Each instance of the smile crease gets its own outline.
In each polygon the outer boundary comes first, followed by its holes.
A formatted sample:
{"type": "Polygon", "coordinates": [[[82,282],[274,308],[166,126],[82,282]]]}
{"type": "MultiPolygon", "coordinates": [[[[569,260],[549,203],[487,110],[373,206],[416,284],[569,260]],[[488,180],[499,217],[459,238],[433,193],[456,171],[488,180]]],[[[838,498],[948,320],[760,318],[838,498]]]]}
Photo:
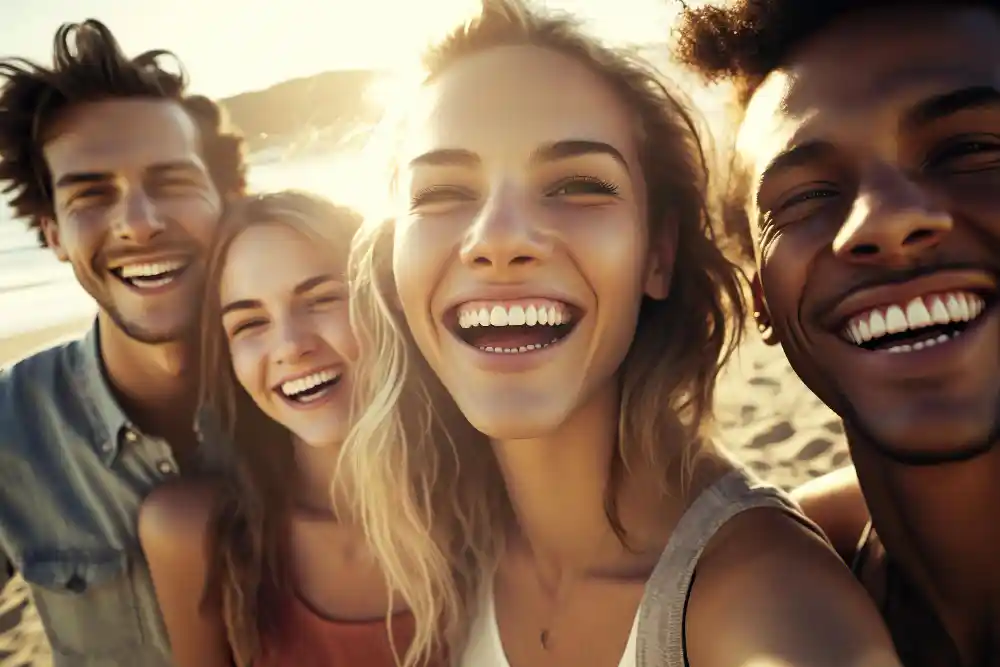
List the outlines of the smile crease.
{"type": "Polygon", "coordinates": [[[560,301],[544,299],[523,300],[499,302],[479,301],[462,304],[455,309],[452,329],[456,336],[465,343],[487,353],[508,354],[520,354],[540,351],[562,341],[572,332],[579,320],[580,314],[574,306],[560,301]]]}
{"type": "Polygon", "coordinates": [[[840,334],[844,339],[866,350],[894,353],[912,352],[948,342],[958,336],[987,310],[987,303],[982,295],[967,291],[952,291],[916,297],[905,304],[891,304],[869,309],[850,318],[840,334]]]}

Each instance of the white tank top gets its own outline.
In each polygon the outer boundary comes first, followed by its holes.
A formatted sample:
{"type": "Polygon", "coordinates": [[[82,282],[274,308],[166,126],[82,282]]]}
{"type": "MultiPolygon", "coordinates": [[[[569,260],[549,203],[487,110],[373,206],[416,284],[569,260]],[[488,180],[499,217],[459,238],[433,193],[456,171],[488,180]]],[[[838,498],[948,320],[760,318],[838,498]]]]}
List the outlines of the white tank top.
{"type": "MultiPolygon", "coordinates": [[[[785,513],[826,539],[818,527],[803,516],[797,506],[781,491],[761,481],[747,471],[738,468],[723,476],[699,495],[681,518],[647,584],[618,667],[688,667],[684,638],[684,620],[690,588],[698,561],[711,539],[724,524],[746,511],[757,508],[773,508],[785,513]]],[[[471,626],[467,644],[458,663],[458,667],[510,667],[501,642],[490,582],[471,626]]]]}
{"type": "MultiPolygon", "coordinates": [[[[488,585],[486,593],[482,597],[480,608],[481,612],[474,620],[471,626],[467,644],[458,663],[459,667],[510,667],[502,644],[495,612],[495,606],[492,591],[492,585],[488,585]]],[[[636,667],[636,654],[638,622],[638,612],[630,632],[625,649],[618,667],[636,667]]]]}

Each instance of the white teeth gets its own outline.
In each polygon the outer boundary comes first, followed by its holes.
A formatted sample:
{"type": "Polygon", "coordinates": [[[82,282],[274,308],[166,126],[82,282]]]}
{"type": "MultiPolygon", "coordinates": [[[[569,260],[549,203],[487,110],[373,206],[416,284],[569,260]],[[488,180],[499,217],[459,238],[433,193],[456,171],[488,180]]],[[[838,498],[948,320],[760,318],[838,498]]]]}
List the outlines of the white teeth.
{"type": "Polygon", "coordinates": [[[929,311],[921,298],[915,298],[907,305],[906,314],[906,319],[910,328],[919,328],[929,326],[932,322],[929,311]]]}
{"type": "Polygon", "coordinates": [[[311,374],[307,376],[283,383],[280,387],[280,391],[287,397],[294,398],[298,395],[313,389],[321,385],[327,384],[339,379],[340,375],[331,370],[325,370],[311,374]]]}
{"type": "Polygon", "coordinates": [[[554,339],[548,343],[542,344],[532,344],[515,348],[503,348],[488,346],[482,346],[479,349],[485,352],[501,354],[517,354],[546,348],[553,344],[557,343],[560,339],[554,339]]]}
{"type": "MultiPolygon", "coordinates": [[[[902,310],[899,306],[893,305],[887,309],[885,319],[887,332],[891,334],[899,333],[907,330],[908,326],[906,318],[902,310]]],[[[873,334],[873,338],[878,337],[873,334]]]]}
{"type": "Polygon", "coordinates": [[[485,307],[460,308],[458,315],[459,326],[463,329],[484,326],[499,327],[514,326],[557,325],[568,323],[572,320],[572,315],[567,306],[561,303],[541,303],[535,304],[506,306],[498,304],[489,308],[485,307]]]}
{"type": "MultiPolygon", "coordinates": [[[[970,292],[956,292],[914,298],[904,306],[894,304],[874,309],[850,319],[843,333],[845,338],[858,345],[889,335],[918,330],[929,327],[968,322],[980,316],[985,311],[985,303],[982,297],[970,292]]],[[[894,353],[915,351],[946,342],[961,332],[943,333],[925,340],[890,347],[885,350],[894,353]]]]}
{"type": "Polygon", "coordinates": [[[125,279],[129,279],[138,278],[142,279],[149,278],[157,278],[163,275],[177,270],[181,268],[185,265],[185,261],[175,260],[152,263],[136,264],[125,265],[119,268],[118,272],[121,277],[125,279]]]}

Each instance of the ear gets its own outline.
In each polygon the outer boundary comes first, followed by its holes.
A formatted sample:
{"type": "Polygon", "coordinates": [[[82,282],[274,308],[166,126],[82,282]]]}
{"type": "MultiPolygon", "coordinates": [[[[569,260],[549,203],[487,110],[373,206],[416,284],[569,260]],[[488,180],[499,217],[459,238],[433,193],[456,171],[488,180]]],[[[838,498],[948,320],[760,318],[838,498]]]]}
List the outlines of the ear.
{"type": "Polygon", "coordinates": [[[779,341],[772,326],[771,317],[767,307],[759,275],[755,270],[751,280],[751,287],[753,306],[753,316],[758,330],[765,344],[773,346],[779,343],[779,341]]]}
{"type": "Polygon", "coordinates": [[[678,231],[675,223],[667,226],[668,231],[651,246],[648,257],[644,288],[645,295],[654,300],[664,300],[669,296],[675,264],[678,231]]]}
{"type": "Polygon", "coordinates": [[[61,262],[69,262],[68,255],[61,244],[61,239],[57,223],[53,218],[45,217],[40,220],[40,228],[47,246],[52,250],[56,257],[61,262]]]}

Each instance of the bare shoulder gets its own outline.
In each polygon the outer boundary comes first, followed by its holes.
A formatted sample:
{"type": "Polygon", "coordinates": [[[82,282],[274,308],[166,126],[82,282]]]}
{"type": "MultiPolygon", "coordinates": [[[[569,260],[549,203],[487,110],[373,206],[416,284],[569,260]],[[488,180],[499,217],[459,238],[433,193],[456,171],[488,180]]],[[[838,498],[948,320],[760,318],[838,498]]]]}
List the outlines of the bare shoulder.
{"type": "Polygon", "coordinates": [[[826,542],[821,537],[782,511],[766,508],[747,511],[729,522],[715,537],[700,561],[688,604],[686,630],[689,661],[692,667],[742,665],[770,661],[791,667],[899,667],[891,640],[873,602],[826,542]]]}
{"type": "Polygon", "coordinates": [[[793,497],[807,516],[821,527],[844,562],[849,563],[853,560],[860,538],[869,519],[869,511],[858,481],[856,471],[852,465],[819,477],[804,484],[793,492],[793,497]]]}
{"type": "Polygon", "coordinates": [[[211,528],[211,523],[219,493],[218,485],[209,480],[180,480],[160,486],[150,493],[144,501],[139,513],[138,524],[139,537],[148,558],[167,557],[202,556],[211,528]]]}

